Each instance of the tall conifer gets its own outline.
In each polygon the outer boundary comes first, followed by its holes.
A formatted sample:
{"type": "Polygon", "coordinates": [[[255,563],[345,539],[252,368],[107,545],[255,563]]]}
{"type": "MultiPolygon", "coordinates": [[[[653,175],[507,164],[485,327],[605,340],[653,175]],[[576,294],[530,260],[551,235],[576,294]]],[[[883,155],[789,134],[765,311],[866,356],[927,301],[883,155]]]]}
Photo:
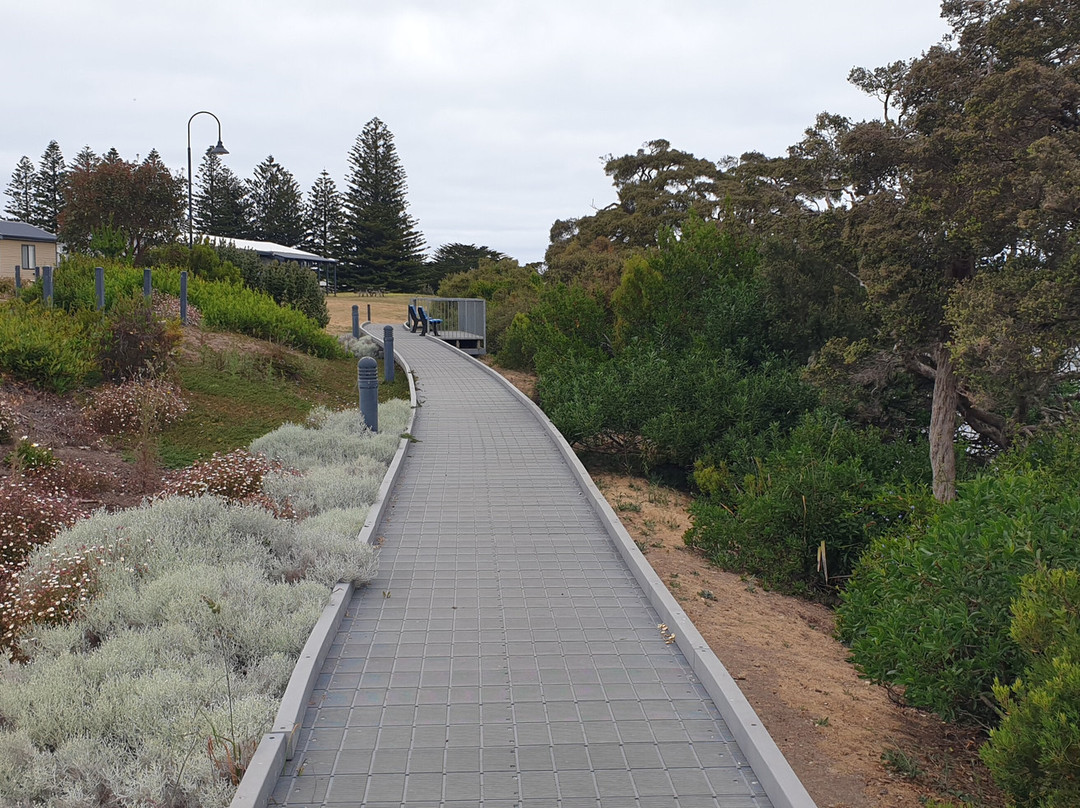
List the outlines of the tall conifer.
{"type": "Polygon", "coordinates": [[[5,192],[11,201],[4,207],[4,213],[14,219],[33,224],[33,194],[36,172],[32,161],[24,155],[18,163],[5,192]]]}
{"type": "Polygon", "coordinates": [[[32,223],[52,233],[57,233],[59,226],[59,216],[64,204],[63,189],[67,173],[64,157],[57,142],[53,140],[49,144],[42,155],[34,182],[33,201],[33,218],[32,223]]]}
{"type": "Polygon", "coordinates": [[[225,165],[219,156],[208,149],[200,165],[196,178],[197,192],[194,199],[194,218],[196,227],[201,234],[231,238],[246,238],[250,231],[246,193],[243,182],[225,165]]]}
{"type": "Polygon", "coordinates": [[[350,171],[345,200],[345,224],[340,254],[343,282],[355,287],[382,286],[392,290],[412,291],[417,287],[422,270],[424,241],[415,219],[406,212],[406,176],[395,149],[393,135],[381,120],[374,118],[365,125],[349,154],[350,171]]]}
{"type": "Polygon", "coordinates": [[[246,182],[251,216],[251,229],[253,238],[269,241],[292,247],[300,245],[304,238],[304,224],[301,193],[294,176],[270,155],[255,168],[253,177],[246,182]]]}
{"type": "Polygon", "coordinates": [[[306,231],[305,246],[316,253],[327,257],[337,255],[343,219],[342,197],[329,173],[324,169],[315,181],[309,191],[305,205],[306,231]]]}

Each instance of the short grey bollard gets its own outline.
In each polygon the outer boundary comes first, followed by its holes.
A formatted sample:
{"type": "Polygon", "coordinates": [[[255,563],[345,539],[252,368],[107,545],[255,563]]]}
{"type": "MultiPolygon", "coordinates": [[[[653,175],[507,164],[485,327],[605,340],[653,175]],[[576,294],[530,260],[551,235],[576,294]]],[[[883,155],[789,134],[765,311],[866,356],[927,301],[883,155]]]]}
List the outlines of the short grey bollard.
{"type": "Polygon", "coordinates": [[[359,405],[364,424],[373,432],[378,432],[378,395],[377,362],[373,357],[363,357],[358,362],[357,376],[358,376],[359,405]]]}
{"type": "Polygon", "coordinates": [[[53,304],[53,268],[49,266],[42,267],[43,277],[43,296],[46,306],[51,308],[53,304]]]}
{"type": "Polygon", "coordinates": [[[35,283],[41,280],[41,268],[36,266],[33,268],[34,274],[35,283]]]}
{"type": "Polygon", "coordinates": [[[187,325],[187,298],[188,272],[185,270],[180,273],[180,319],[182,324],[187,325]]]}
{"type": "Polygon", "coordinates": [[[395,374],[394,349],[394,342],[393,327],[387,324],[384,328],[384,382],[389,383],[394,382],[395,374]]]}
{"type": "Polygon", "coordinates": [[[359,306],[354,304],[352,307],[352,333],[354,338],[358,339],[360,335],[359,318],[359,306]]]}
{"type": "Polygon", "coordinates": [[[152,284],[151,269],[148,268],[144,269],[143,286],[144,299],[148,300],[151,298],[152,290],[152,284]]]}
{"type": "Polygon", "coordinates": [[[95,267],[95,296],[96,308],[99,312],[104,309],[105,303],[104,272],[104,267],[95,267]]]}

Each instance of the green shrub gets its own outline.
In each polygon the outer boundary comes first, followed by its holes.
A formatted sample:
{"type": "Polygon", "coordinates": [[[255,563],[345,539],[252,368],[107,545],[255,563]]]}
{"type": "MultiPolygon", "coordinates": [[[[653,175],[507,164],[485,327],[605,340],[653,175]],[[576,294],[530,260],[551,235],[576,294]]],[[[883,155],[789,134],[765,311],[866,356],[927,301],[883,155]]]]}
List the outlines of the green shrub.
{"type": "Polygon", "coordinates": [[[15,379],[28,382],[40,388],[62,394],[78,387],[95,366],[94,339],[80,321],[72,318],[62,311],[44,309],[32,303],[13,302],[0,306],[0,371],[8,373],[15,379]]]}
{"type": "Polygon", "coordinates": [[[727,353],[714,351],[702,341],[691,351],[669,354],[644,342],[633,343],[610,360],[598,358],[595,352],[572,352],[543,368],[537,385],[542,407],[567,440],[589,449],[641,452],[653,463],[674,463],[690,469],[694,461],[710,451],[724,458],[745,448],[746,437],[767,433],[773,426],[786,433],[814,403],[814,395],[782,361],[749,366],[727,353]]]}
{"type": "Polygon", "coordinates": [[[698,463],[694,479],[706,495],[692,505],[693,525],[685,537],[688,544],[700,550],[725,569],[750,572],[774,588],[805,593],[832,590],[847,579],[871,537],[910,519],[912,507],[920,511],[929,499],[924,470],[927,450],[924,442],[886,441],[883,433],[873,429],[858,429],[822,410],[807,414],[791,433],[784,446],[771,452],[741,479],[724,464],[698,463]],[[907,481],[922,480],[923,488],[905,488],[907,481]]]}
{"type": "Polygon", "coordinates": [[[108,312],[104,325],[98,356],[98,362],[106,378],[115,381],[129,380],[141,375],[158,376],[168,371],[172,363],[174,349],[179,339],[179,331],[157,315],[141,293],[133,293],[118,300],[108,312]]]}
{"type": "Polygon", "coordinates": [[[1072,569],[1080,567],[1080,497],[1073,481],[1042,471],[1008,471],[996,476],[984,475],[960,485],[957,500],[937,508],[921,526],[875,539],[859,563],[838,610],[838,626],[842,639],[851,645],[853,661],[868,678],[901,687],[908,703],[937,712],[946,719],[968,718],[991,723],[996,719],[989,700],[994,680],[1011,681],[1021,673],[1021,652],[1008,634],[1010,601],[1019,594],[1021,578],[1043,564],[1072,569]]]}
{"type": "Polygon", "coordinates": [[[244,281],[250,288],[264,292],[280,305],[292,307],[310,318],[323,328],[330,322],[324,294],[315,272],[296,263],[262,262],[255,271],[245,272],[244,281]]]}
{"type": "Polygon", "coordinates": [[[602,356],[600,347],[609,341],[604,331],[611,320],[603,304],[595,297],[579,287],[559,285],[542,289],[539,301],[526,312],[517,312],[503,335],[497,359],[501,366],[527,370],[551,366],[570,354],[602,356]]]}
{"type": "Polygon", "coordinates": [[[1012,606],[1011,637],[1022,650],[1024,671],[1012,685],[995,682],[994,693],[1006,713],[1000,725],[980,752],[995,779],[1019,808],[1070,808],[1080,804],[1080,577],[1076,570],[1040,569],[1021,581],[1021,594],[1012,606]]]}
{"type": "Polygon", "coordinates": [[[15,449],[4,459],[7,464],[18,471],[31,473],[55,467],[59,462],[49,447],[22,438],[16,444],[15,449]]]}
{"type": "MultiPolygon", "coordinates": [[[[246,334],[257,338],[275,341],[324,358],[339,358],[344,355],[335,338],[324,331],[318,323],[295,309],[280,306],[264,293],[229,284],[203,282],[196,279],[189,283],[189,298],[201,309],[204,324],[209,327],[246,334]]],[[[178,280],[175,289],[169,290],[178,293],[178,280]]]]}

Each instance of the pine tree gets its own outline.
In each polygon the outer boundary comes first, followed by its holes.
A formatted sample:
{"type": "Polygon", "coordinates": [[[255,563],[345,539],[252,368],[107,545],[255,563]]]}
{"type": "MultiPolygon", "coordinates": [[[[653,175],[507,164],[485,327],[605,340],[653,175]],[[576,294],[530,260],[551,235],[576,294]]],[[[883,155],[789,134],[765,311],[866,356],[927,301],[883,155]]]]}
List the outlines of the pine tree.
{"type": "Polygon", "coordinates": [[[22,156],[4,193],[12,200],[4,208],[5,214],[17,220],[33,224],[33,195],[34,185],[37,173],[32,162],[27,156],[22,156]]]}
{"type": "Polygon", "coordinates": [[[342,198],[328,172],[324,169],[315,181],[309,191],[305,206],[306,232],[305,247],[322,256],[331,256],[337,254],[343,220],[342,198]]]}
{"type": "Polygon", "coordinates": [[[51,233],[57,233],[59,228],[59,217],[64,205],[63,190],[67,172],[63,155],[57,142],[53,140],[49,144],[42,155],[34,182],[33,199],[33,214],[32,223],[51,233]]]}
{"type": "Polygon", "coordinates": [[[345,227],[339,256],[343,263],[341,274],[346,283],[356,288],[373,285],[381,285],[393,290],[410,291],[416,288],[422,271],[424,241],[415,219],[406,213],[406,177],[397,155],[391,132],[381,120],[374,118],[365,125],[349,154],[350,172],[345,204],[345,227]]]}
{"type": "Polygon", "coordinates": [[[257,239],[265,240],[292,247],[300,244],[304,238],[304,222],[301,193],[294,176],[270,155],[255,168],[254,175],[246,184],[248,202],[250,206],[252,236],[257,239]]]}
{"type": "Polygon", "coordinates": [[[250,232],[245,188],[243,183],[223,162],[219,156],[208,149],[199,168],[196,180],[197,192],[194,199],[194,220],[196,229],[202,234],[232,238],[246,238],[250,232]]]}

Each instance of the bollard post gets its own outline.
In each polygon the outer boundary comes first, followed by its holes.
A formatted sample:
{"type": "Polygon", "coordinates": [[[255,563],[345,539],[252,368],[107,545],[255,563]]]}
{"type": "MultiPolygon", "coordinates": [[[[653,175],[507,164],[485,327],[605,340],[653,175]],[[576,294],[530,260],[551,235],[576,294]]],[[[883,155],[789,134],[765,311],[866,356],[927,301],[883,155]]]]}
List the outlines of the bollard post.
{"type": "Polygon", "coordinates": [[[373,432],[378,432],[378,395],[377,362],[373,357],[364,357],[359,360],[357,369],[360,411],[365,425],[373,432]]]}
{"type": "Polygon", "coordinates": [[[41,268],[36,266],[32,269],[34,269],[34,275],[35,283],[41,280],[41,268]]]}
{"type": "Polygon", "coordinates": [[[188,271],[182,270],[180,276],[180,318],[183,325],[187,325],[187,299],[188,271]]]}
{"type": "Polygon", "coordinates": [[[96,308],[99,312],[105,308],[104,267],[95,267],[95,294],[96,308]]]}
{"type": "Polygon", "coordinates": [[[43,296],[46,306],[51,308],[53,304],[53,268],[49,266],[42,267],[43,277],[43,296]]]}
{"type": "Polygon", "coordinates": [[[358,339],[360,335],[359,318],[359,306],[354,304],[352,307],[352,334],[354,338],[358,339]]]}
{"type": "Polygon", "coordinates": [[[151,269],[149,268],[144,269],[143,286],[143,290],[144,298],[148,301],[150,300],[152,292],[152,286],[151,269]]]}
{"type": "Polygon", "coordinates": [[[393,384],[395,376],[394,347],[394,329],[390,324],[384,327],[384,382],[393,384]]]}
{"type": "Polygon", "coordinates": [[[368,304],[367,305],[367,316],[366,321],[370,323],[371,321],[371,307],[370,303],[368,304]]]}
{"type": "Polygon", "coordinates": [[[15,284],[16,296],[21,289],[21,268],[18,264],[15,267],[15,284]]]}

